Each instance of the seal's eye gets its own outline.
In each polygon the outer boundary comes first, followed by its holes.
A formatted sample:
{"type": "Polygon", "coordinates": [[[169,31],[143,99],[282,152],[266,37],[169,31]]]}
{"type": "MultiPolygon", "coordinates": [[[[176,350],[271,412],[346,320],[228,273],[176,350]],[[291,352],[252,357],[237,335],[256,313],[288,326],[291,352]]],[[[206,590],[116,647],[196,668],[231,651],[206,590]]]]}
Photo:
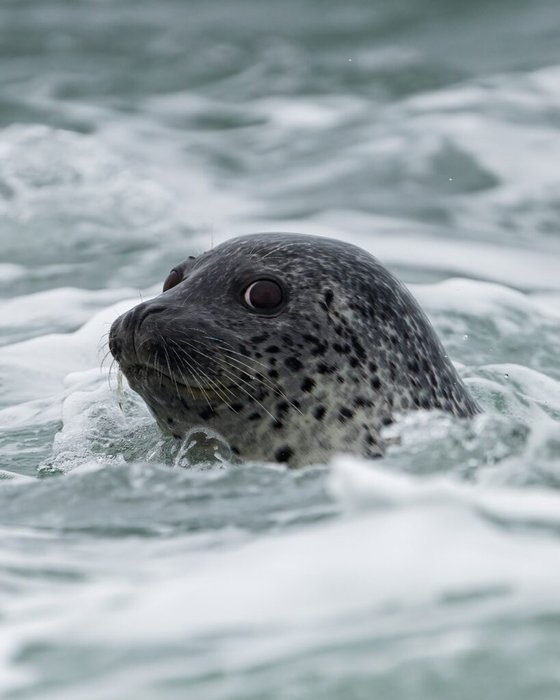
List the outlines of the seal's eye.
{"type": "Polygon", "coordinates": [[[164,282],[163,289],[163,293],[174,287],[181,281],[181,277],[177,270],[173,269],[168,275],[164,282]]]}
{"type": "Polygon", "coordinates": [[[246,289],[243,295],[243,299],[246,305],[252,309],[259,311],[270,313],[278,309],[281,305],[284,299],[282,287],[276,281],[268,279],[262,279],[251,283],[246,289]]]}

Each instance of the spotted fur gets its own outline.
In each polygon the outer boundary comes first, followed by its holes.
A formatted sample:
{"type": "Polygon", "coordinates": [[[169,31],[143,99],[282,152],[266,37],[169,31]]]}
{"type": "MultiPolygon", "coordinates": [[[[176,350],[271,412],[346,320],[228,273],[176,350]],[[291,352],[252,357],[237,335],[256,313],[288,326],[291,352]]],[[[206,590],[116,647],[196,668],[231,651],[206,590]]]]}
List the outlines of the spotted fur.
{"type": "Polygon", "coordinates": [[[276,461],[293,467],[324,460],[336,450],[377,457],[383,452],[382,428],[393,421],[395,414],[420,409],[438,409],[466,418],[480,410],[455,370],[426,317],[408,290],[371,255],[352,245],[335,240],[292,234],[275,233],[239,237],[175,268],[182,282],[152,300],[141,303],[115,321],[110,332],[110,349],[131,385],[144,399],[162,430],[179,438],[194,425],[204,423],[221,433],[243,459],[276,461]],[[246,309],[241,300],[248,279],[271,276],[281,280],[287,293],[286,306],[276,315],[261,315],[246,309]]]}

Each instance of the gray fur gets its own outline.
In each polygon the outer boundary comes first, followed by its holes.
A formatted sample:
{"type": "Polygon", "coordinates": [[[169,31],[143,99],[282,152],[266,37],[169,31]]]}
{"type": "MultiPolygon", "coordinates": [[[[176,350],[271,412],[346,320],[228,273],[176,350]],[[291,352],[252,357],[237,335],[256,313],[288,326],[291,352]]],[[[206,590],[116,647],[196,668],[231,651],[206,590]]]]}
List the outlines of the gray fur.
{"type": "Polygon", "coordinates": [[[396,414],[418,409],[439,409],[466,418],[480,410],[455,370],[429,322],[409,291],[373,257],[357,247],[339,241],[295,234],[274,233],[238,237],[174,268],[184,277],[177,286],[137,306],[114,322],[110,335],[110,347],[130,385],[145,400],[162,431],[179,438],[195,425],[203,423],[221,433],[243,459],[282,462],[294,467],[325,460],[336,450],[377,457],[384,450],[380,431],[396,414]],[[282,281],[289,294],[286,308],[275,316],[260,315],[247,309],[240,301],[248,280],[271,275],[282,281]]]}

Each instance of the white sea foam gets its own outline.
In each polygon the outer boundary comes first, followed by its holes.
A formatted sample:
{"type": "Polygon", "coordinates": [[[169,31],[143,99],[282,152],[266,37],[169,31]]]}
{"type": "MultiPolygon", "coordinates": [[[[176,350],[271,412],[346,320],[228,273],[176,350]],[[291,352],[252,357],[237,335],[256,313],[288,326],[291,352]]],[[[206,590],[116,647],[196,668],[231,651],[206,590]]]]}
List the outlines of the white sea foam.
{"type": "MultiPolygon", "coordinates": [[[[342,519],[291,533],[261,536],[254,540],[206,551],[183,552],[180,540],[172,546],[143,544],[139,549],[123,549],[122,544],[107,542],[102,581],[91,575],[96,565],[88,563],[87,545],[70,560],[91,572],[82,585],[66,588],[64,605],[52,605],[61,592],[52,587],[11,608],[4,624],[11,650],[38,642],[65,646],[68,639],[79,646],[100,645],[113,650],[192,648],[194,653],[183,658],[180,677],[195,679],[225,668],[231,673],[247,671],[257,664],[281,664],[287,653],[304,658],[327,637],[331,645],[401,638],[400,659],[413,658],[417,652],[405,640],[432,630],[436,620],[447,620],[440,634],[503,618],[544,614],[559,603],[560,574],[554,540],[542,536],[538,529],[558,527],[559,497],[544,491],[492,490],[459,484],[444,476],[429,480],[394,474],[347,456],[334,460],[328,488],[348,512],[342,519]],[[155,556],[160,565],[154,568],[147,565],[155,556]]],[[[89,679],[93,693],[115,677],[109,672],[89,679]]],[[[369,663],[380,663],[384,652],[371,649],[369,663]]],[[[153,681],[158,671],[146,669],[145,681],[153,681]]],[[[5,653],[3,660],[9,671],[15,669],[5,653]]],[[[455,652],[459,657],[466,649],[460,644],[455,652]]]]}

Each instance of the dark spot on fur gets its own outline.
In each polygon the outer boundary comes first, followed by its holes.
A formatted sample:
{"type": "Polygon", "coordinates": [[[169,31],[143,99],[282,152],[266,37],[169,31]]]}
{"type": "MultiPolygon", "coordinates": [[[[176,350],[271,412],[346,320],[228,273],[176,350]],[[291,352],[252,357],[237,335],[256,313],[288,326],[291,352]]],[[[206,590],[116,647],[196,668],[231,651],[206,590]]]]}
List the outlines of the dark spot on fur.
{"type": "Polygon", "coordinates": [[[361,396],[357,396],[354,400],[353,403],[355,407],[360,408],[366,407],[370,407],[370,408],[374,406],[373,402],[361,396]]]}
{"type": "Polygon", "coordinates": [[[288,462],[293,455],[293,450],[287,445],[282,447],[276,451],[275,456],[276,461],[280,463],[284,463],[288,462]]]}
{"type": "Polygon", "coordinates": [[[328,365],[324,362],[320,362],[317,366],[317,372],[320,374],[333,374],[336,368],[332,365],[328,365]]]}
{"type": "Polygon", "coordinates": [[[311,392],[315,386],[316,384],[314,380],[310,377],[305,377],[301,384],[301,390],[305,392],[311,392]]]}
{"type": "Polygon", "coordinates": [[[272,345],[266,348],[266,350],[267,353],[277,353],[281,350],[280,349],[279,347],[275,345],[272,345]]]}
{"type": "Polygon", "coordinates": [[[254,336],[250,339],[252,343],[257,344],[259,344],[263,342],[268,338],[268,334],[260,334],[262,335],[258,335],[254,336]]]}
{"type": "Polygon", "coordinates": [[[302,369],[303,368],[303,364],[295,357],[290,357],[285,360],[285,365],[290,369],[293,371],[298,371],[302,369]]]}
{"type": "Polygon", "coordinates": [[[348,418],[349,419],[353,418],[354,414],[354,412],[350,409],[346,407],[341,407],[339,410],[339,419],[341,422],[345,422],[348,418]]]}
{"type": "Polygon", "coordinates": [[[311,355],[314,356],[324,355],[328,347],[328,343],[315,337],[305,333],[302,337],[308,344],[314,346],[310,348],[311,355]]]}
{"type": "Polygon", "coordinates": [[[414,360],[409,360],[407,364],[409,370],[415,374],[419,373],[420,369],[418,362],[416,359],[412,359],[414,360]]]}
{"type": "Polygon", "coordinates": [[[365,359],[366,355],[365,351],[363,347],[358,340],[355,334],[352,333],[350,337],[350,341],[358,358],[365,359]]]}
{"type": "Polygon", "coordinates": [[[201,410],[198,415],[201,419],[205,421],[208,420],[216,415],[215,411],[210,407],[201,410]]]}
{"type": "Polygon", "coordinates": [[[337,353],[345,355],[349,353],[350,347],[348,344],[341,345],[340,343],[334,343],[332,346],[333,348],[337,353]]]}
{"type": "Polygon", "coordinates": [[[379,390],[381,387],[381,382],[378,376],[376,375],[370,379],[370,383],[371,387],[375,390],[379,390]]]}
{"type": "Polygon", "coordinates": [[[274,379],[278,378],[279,374],[277,370],[275,369],[270,369],[268,372],[269,377],[270,377],[274,379]]]}
{"type": "Polygon", "coordinates": [[[261,414],[257,412],[253,412],[248,416],[248,420],[251,421],[261,420],[262,416],[261,414]]]}
{"type": "Polygon", "coordinates": [[[324,297],[325,303],[327,307],[328,308],[329,308],[333,300],[334,295],[332,290],[328,288],[325,292],[324,297]]]}
{"type": "Polygon", "coordinates": [[[243,410],[244,406],[242,403],[238,402],[235,402],[231,404],[231,407],[234,411],[239,412],[243,410]]]}
{"type": "Polygon", "coordinates": [[[318,420],[322,420],[325,414],[326,410],[324,406],[320,405],[314,409],[313,413],[314,417],[318,420]]]}

